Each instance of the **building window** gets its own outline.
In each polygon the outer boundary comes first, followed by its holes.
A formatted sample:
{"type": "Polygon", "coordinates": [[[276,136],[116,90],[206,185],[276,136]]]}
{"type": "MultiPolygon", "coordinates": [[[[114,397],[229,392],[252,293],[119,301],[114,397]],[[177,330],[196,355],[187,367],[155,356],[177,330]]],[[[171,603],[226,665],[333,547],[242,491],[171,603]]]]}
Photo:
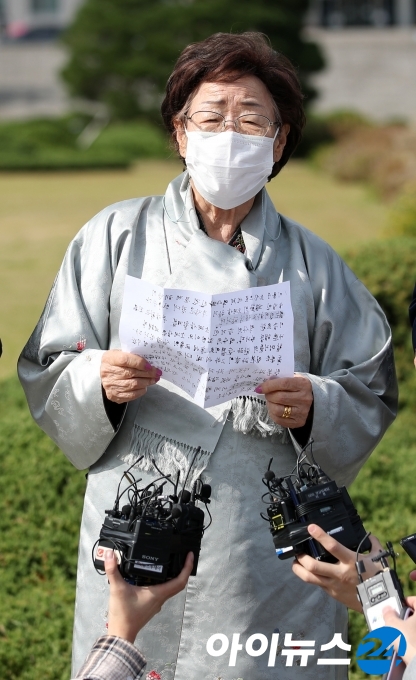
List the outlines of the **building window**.
{"type": "Polygon", "coordinates": [[[335,27],[367,25],[368,26],[387,26],[393,24],[395,19],[394,14],[393,0],[323,0],[322,5],[322,21],[323,25],[335,27]]]}
{"type": "Polygon", "coordinates": [[[31,0],[32,11],[36,13],[51,12],[57,12],[59,8],[59,0],[31,0]]]}

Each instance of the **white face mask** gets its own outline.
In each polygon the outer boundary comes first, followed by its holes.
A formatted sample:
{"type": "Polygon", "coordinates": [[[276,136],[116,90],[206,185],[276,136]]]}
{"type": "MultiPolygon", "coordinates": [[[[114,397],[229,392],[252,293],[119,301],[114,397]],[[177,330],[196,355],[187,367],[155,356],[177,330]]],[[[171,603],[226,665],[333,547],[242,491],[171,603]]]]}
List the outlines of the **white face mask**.
{"type": "Polygon", "coordinates": [[[241,134],[233,131],[228,131],[217,133],[185,130],[187,137],[186,166],[197,190],[210,204],[223,209],[230,209],[242,204],[255,196],[265,185],[273,167],[273,147],[275,138],[241,134]]]}

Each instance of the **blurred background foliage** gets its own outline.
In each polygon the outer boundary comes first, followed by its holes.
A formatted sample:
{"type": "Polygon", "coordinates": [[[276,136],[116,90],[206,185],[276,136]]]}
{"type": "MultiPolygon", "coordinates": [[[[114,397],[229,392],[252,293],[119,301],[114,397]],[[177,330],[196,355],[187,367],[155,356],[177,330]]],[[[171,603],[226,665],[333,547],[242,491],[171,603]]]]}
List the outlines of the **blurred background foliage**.
{"type": "Polygon", "coordinates": [[[170,153],[168,139],[162,130],[146,120],[115,122],[100,129],[97,137],[85,146],[82,143],[82,134],[93,121],[91,117],[84,114],[73,114],[62,118],[50,118],[0,123],[0,170],[14,171],[19,170],[72,170],[112,168],[128,168],[135,159],[152,158],[167,158],[170,153]]]}
{"type": "Polygon", "coordinates": [[[70,59],[62,74],[70,89],[72,95],[106,103],[113,117],[127,119],[145,113],[158,117],[160,104],[167,80],[179,54],[186,45],[199,41],[216,32],[239,32],[254,30],[267,34],[273,47],[291,59],[298,69],[304,92],[309,102],[317,95],[310,83],[310,75],[323,68],[324,62],[320,47],[303,37],[302,30],[309,4],[308,0],[258,0],[194,0],[190,2],[183,0],[154,0],[150,3],[146,0],[87,0],[80,10],[73,24],[62,39],[70,52],[70,59]]]}
{"type": "Polygon", "coordinates": [[[145,0],[87,0],[81,6],[74,21],[61,38],[70,56],[61,74],[71,94],[83,111],[87,105],[90,114],[81,113],[59,119],[50,118],[35,121],[0,124],[0,170],[116,168],[127,167],[137,158],[158,158],[170,156],[169,144],[164,132],[159,111],[167,80],[182,49],[190,43],[199,41],[216,32],[239,32],[254,30],[266,33],[273,47],[290,58],[298,70],[307,105],[318,95],[310,80],[310,76],[323,68],[324,62],[321,50],[317,44],[305,38],[302,30],[309,5],[308,0],[267,0],[228,0],[227,4],[220,0],[153,0],[151,4],[145,0]],[[87,128],[95,126],[97,132],[90,138],[84,134],[87,128]]]}
{"type": "Polygon", "coordinates": [[[73,607],[80,517],[86,477],[71,466],[48,437],[34,425],[27,408],[25,398],[16,378],[0,382],[0,456],[2,471],[0,478],[0,503],[2,522],[0,537],[1,608],[0,613],[0,664],[2,680],[20,678],[29,680],[68,680],[73,618],[73,607]]]}

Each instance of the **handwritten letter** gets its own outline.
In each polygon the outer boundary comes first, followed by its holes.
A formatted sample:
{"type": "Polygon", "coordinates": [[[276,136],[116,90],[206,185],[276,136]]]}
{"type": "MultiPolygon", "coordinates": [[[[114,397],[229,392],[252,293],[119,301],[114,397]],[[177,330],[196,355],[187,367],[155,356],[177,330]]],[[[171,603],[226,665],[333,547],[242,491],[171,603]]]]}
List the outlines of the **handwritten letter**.
{"type": "Polygon", "coordinates": [[[122,349],[144,357],[153,365],[163,371],[163,378],[177,386],[191,396],[198,405],[204,408],[220,404],[238,396],[253,395],[254,388],[268,378],[292,376],[294,371],[293,314],[290,299],[290,282],[221,294],[211,295],[188,290],[163,288],[127,275],[120,324],[120,337],[122,349]]]}

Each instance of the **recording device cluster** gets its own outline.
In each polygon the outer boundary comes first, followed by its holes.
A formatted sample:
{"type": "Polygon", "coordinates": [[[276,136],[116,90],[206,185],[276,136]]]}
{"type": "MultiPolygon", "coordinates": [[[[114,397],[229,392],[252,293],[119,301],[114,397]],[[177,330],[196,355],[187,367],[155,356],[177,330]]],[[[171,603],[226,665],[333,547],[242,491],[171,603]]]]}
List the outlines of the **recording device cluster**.
{"type": "Polygon", "coordinates": [[[160,476],[143,488],[139,488],[140,479],[135,479],[130,470],[142,459],[138,459],[121,477],[113,508],[105,511],[106,516],[100,532],[99,538],[94,545],[92,555],[94,566],[99,573],[104,573],[104,557],[106,549],[113,549],[123,578],[134,585],[150,585],[164,582],[177,576],[183,568],[187,554],[192,551],[194,555],[194,563],[191,575],[196,575],[202,537],[211,522],[205,527],[205,513],[197,504],[197,500],[203,503],[211,520],[208,505],[210,503],[211,487],[198,479],[190,492],[186,487],[189,471],[181,490],[178,492],[179,472],[175,484],[171,479],[171,475],[164,475],[152,461],[160,476]],[[124,478],[129,485],[121,492],[121,484],[124,478]],[[172,487],[170,495],[165,488],[168,483],[172,487]],[[125,504],[119,507],[124,496],[125,504]]]}
{"type": "Polygon", "coordinates": [[[361,546],[358,546],[357,551],[356,567],[360,582],[357,588],[357,596],[362,605],[364,614],[370,631],[385,625],[382,612],[384,607],[389,606],[396,610],[400,617],[403,618],[407,608],[401,583],[396,572],[396,555],[391,542],[386,542],[387,549],[381,552],[376,556],[372,558],[373,562],[380,563],[380,571],[375,575],[363,581],[362,575],[365,571],[364,561],[357,558],[361,546]],[[390,568],[387,559],[390,556],[393,560],[393,569],[390,568]]]}
{"type": "Polygon", "coordinates": [[[308,554],[316,559],[327,562],[336,562],[335,558],[310,536],[307,528],[309,524],[315,523],[349,549],[354,550],[361,544],[362,551],[371,550],[371,545],[360,518],[345,487],[340,487],[326,475],[313,458],[312,441],[298,455],[297,463],[291,474],[280,478],[271,470],[272,458],[262,481],[268,490],[261,498],[267,505],[267,516],[261,513],[262,518],[268,521],[278,557],[283,560],[304,553],[308,554]],[[309,457],[312,462],[307,461],[305,450],[310,447],[309,457]]]}
{"type": "MultiPolygon", "coordinates": [[[[362,576],[365,572],[365,565],[363,561],[358,559],[359,545],[357,549],[356,567],[360,582],[357,588],[357,596],[362,605],[367,624],[370,631],[385,625],[382,613],[384,607],[390,606],[404,619],[413,613],[406,603],[401,583],[396,571],[396,555],[391,542],[386,542],[386,550],[373,557],[372,561],[380,564],[380,571],[374,576],[364,580],[362,576]],[[388,566],[387,557],[393,558],[393,569],[388,566]]],[[[412,560],[416,563],[416,534],[401,538],[400,543],[412,560]]]]}

